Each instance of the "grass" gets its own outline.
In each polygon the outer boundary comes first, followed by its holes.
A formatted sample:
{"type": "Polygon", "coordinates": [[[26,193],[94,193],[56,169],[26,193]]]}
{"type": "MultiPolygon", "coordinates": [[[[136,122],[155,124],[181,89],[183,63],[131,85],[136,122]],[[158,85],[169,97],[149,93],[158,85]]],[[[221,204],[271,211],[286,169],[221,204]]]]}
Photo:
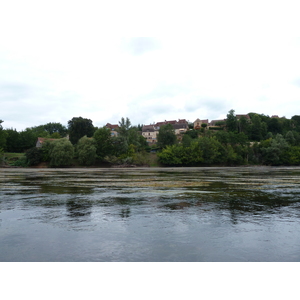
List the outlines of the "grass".
{"type": "Polygon", "coordinates": [[[18,158],[18,159],[25,156],[25,153],[4,153],[5,158],[9,159],[18,158]]]}
{"type": "Polygon", "coordinates": [[[12,166],[13,164],[14,166],[16,162],[21,160],[21,161],[25,159],[25,153],[4,153],[4,159],[5,163],[12,166]]]}

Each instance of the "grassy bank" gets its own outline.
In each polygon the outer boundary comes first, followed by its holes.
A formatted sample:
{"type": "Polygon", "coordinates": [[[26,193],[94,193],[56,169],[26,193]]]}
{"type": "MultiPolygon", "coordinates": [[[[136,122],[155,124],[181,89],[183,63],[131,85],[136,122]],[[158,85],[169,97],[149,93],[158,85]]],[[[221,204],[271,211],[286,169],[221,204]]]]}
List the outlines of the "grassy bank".
{"type": "Polygon", "coordinates": [[[21,166],[26,167],[26,158],[25,153],[4,153],[2,163],[6,166],[21,166]]]}

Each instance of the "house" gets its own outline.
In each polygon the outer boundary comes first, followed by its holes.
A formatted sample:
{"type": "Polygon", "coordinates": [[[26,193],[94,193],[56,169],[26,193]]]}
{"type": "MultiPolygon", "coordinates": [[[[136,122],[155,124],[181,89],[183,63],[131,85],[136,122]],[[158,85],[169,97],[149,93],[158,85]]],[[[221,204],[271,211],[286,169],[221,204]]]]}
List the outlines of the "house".
{"type": "Polygon", "coordinates": [[[118,136],[118,131],[117,131],[119,127],[117,124],[112,124],[108,123],[104,126],[109,129],[110,129],[111,133],[111,136],[116,136],[114,137],[118,136]]]}
{"type": "MultiPolygon", "coordinates": [[[[37,148],[41,148],[46,141],[51,141],[49,142],[58,140],[60,139],[46,138],[38,137],[38,139],[36,143],[36,146],[37,148]]],[[[68,139],[69,141],[69,135],[67,135],[67,136],[62,139],[68,139]]]]}
{"type": "Polygon", "coordinates": [[[238,120],[242,117],[244,117],[249,120],[251,120],[250,116],[247,114],[237,114],[236,117],[238,120]]]}
{"type": "Polygon", "coordinates": [[[162,122],[157,122],[156,124],[144,125],[142,129],[142,136],[144,136],[149,144],[155,144],[157,141],[157,136],[159,132],[160,127],[164,125],[171,124],[174,130],[175,130],[175,134],[180,138],[181,134],[187,131],[188,129],[188,122],[184,119],[179,119],[178,121],[174,120],[168,121],[166,120],[162,122]]]}
{"type": "Polygon", "coordinates": [[[209,123],[208,119],[204,120],[200,120],[198,117],[194,122],[194,129],[200,129],[202,124],[207,124],[208,127],[209,123]]]}
{"type": "Polygon", "coordinates": [[[226,119],[221,119],[217,120],[213,120],[209,123],[209,127],[219,126],[215,124],[218,124],[216,123],[223,122],[225,124],[226,119]]]}
{"type": "Polygon", "coordinates": [[[46,138],[44,138],[38,137],[38,139],[36,143],[36,146],[37,148],[41,148],[44,142],[49,141],[54,141],[58,139],[46,138]]]}
{"type": "Polygon", "coordinates": [[[159,130],[157,126],[153,125],[144,125],[142,129],[142,136],[146,139],[149,144],[155,144],[157,141],[157,135],[159,130]]]}

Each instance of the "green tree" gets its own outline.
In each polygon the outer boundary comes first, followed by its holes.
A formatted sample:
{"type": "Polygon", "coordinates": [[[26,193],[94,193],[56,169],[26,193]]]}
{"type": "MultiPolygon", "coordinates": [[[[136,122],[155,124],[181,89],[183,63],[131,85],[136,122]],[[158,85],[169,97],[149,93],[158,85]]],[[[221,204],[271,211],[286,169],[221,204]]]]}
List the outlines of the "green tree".
{"type": "Polygon", "coordinates": [[[160,162],[165,165],[173,165],[177,166],[182,165],[194,165],[199,163],[203,161],[202,152],[197,142],[198,141],[192,141],[189,147],[186,147],[182,144],[167,145],[162,151],[157,154],[160,162]]]}
{"type": "Polygon", "coordinates": [[[134,145],[137,152],[148,150],[149,147],[147,142],[145,138],[141,135],[141,133],[135,125],[128,130],[128,134],[127,141],[130,146],[130,144],[134,145]]]}
{"type": "Polygon", "coordinates": [[[288,131],[285,136],[285,140],[291,145],[295,145],[296,143],[296,141],[293,131],[288,131]]]}
{"type": "Polygon", "coordinates": [[[185,147],[189,147],[191,144],[193,140],[191,136],[186,134],[184,134],[181,143],[182,141],[182,145],[185,147]]]}
{"type": "Polygon", "coordinates": [[[187,131],[184,133],[184,135],[188,135],[189,136],[193,139],[194,139],[198,138],[199,132],[200,131],[193,129],[191,129],[187,131]]]}
{"type": "Polygon", "coordinates": [[[292,146],[287,152],[287,164],[292,165],[300,165],[300,147],[298,146],[292,146]]]}
{"type": "Polygon", "coordinates": [[[251,119],[252,124],[250,128],[250,139],[254,141],[259,141],[265,138],[267,133],[266,123],[262,122],[260,117],[258,114],[254,114],[251,119]]]}
{"type": "Polygon", "coordinates": [[[25,153],[25,154],[27,161],[28,165],[31,166],[39,164],[42,160],[42,151],[39,149],[35,147],[28,149],[25,153]]]}
{"type": "Polygon", "coordinates": [[[278,134],[282,134],[282,125],[279,119],[280,118],[270,118],[269,122],[267,124],[268,128],[267,129],[268,131],[273,133],[274,135],[278,134]]]}
{"type": "Polygon", "coordinates": [[[52,133],[50,137],[53,139],[58,139],[63,137],[57,132],[53,132],[55,133],[52,133]]]}
{"type": "Polygon", "coordinates": [[[167,125],[162,125],[159,130],[159,132],[157,138],[157,143],[158,147],[163,148],[164,148],[167,146],[173,145],[175,144],[177,139],[175,134],[175,130],[174,130],[172,125],[170,124],[165,124],[167,125]]]}
{"type": "Polygon", "coordinates": [[[4,129],[3,131],[3,128],[1,124],[4,122],[1,120],[0,121],[0,148],[5,149],[6,147],[6,143],[7,133],[4,129]]]}
{"type": "Polygon", "coordinates": [[[6,142],[6,149],[5,147],[6,152],[16,153],[21,152],[20,147],[20,136],[19,132],[15,129],[5,129],[6,133],[7,133],[6,142]]]}
{"type": "Polygon", "coordinates": [[[35,146],[37,141],[38,135],[30,128],[26,128],[25,130],[20,132],[19,138],[20,146],[20,151],[22,152],[27,150],[35,146]]]}
{"type": "Polygon", "coordinates": [[[88,137],[92,137],[94,133],[94,127],[92,121],[92,120],[80,117],[73,117],[72,119],[68,121],[68,125],[69,135],[70,140],[73,145],[77,144],[80,138],[86,135],[88,137]]]}
{"type": "Polygon", "coordinates": [[[247,135],[250,133],[250,124],[248,119],[244,116],[243,116],[238,120],[238,124],[239,132],[242,133],[243,133],[247,135]]]}
{"type": "Polygon", "coordinates": [[[202,156],[203,158],[203,163],[207,164],[218,163],[219,163],[224,161],[224,157],[222,157],[222,152],[223,148],[220,142],[214,137],[203,137],[198,139],[198,145],[203,154],[202,156]]]}
{"type": "Polygon", "coordinates": [[[234,132],[238,132],[238,122],[237,118],[233,109],[232,109],[228,112],[226,121],[226,127],[227,131],[234,132]]]}
{"type": "Polygon", "coordinates": [[[50,166],[53,167],[62,167],[71,165],[74,155],[74,148],[72,144],[69,140],[65,139],[59,139],[50,143],[50,152],[49,157],[50,155],[50,166]]]}
{"type": "Polygon", "coordinates": [[[0,147],[0,166],[3,165],[4,165],[5,158],[4,155],[4,149],[0,147]]]}
{"type": "Polygon", "coordinates": [[[300,115],[294,115],[293,117],[292,115],[291,122],[292,120],[292,125],[298,133],[299,131],[300,133],[300,115]]]}
{"type": "Polygon", "coordinates": [[[119,121],[119,126],[118,131],[121,136],[127,139],[129,134],[129,131],[131,127],[131,123],[129,118],[124,119],[122,116],[121,121],[119,121]]]}
{"type": "Polygon", "coordinates": [[[66,137],[68,130],[67,128],[60,123],[53,123],[51,122],[44,125],[43,126],[44,130],[52,137],[55,138],[57,138],[52,136],[55,134],[59,134],[60,137],[66,137]]]}
{"type": "Polygon", "coordinates": [[[104,126],[104,127],[97,129],[94,134],[93,137],[96,143],[96,151],[97,155],[100,160],[104,160],[104,157],[113,154],[114,149],[113,144],[113,137],[111,137],[110,129],[104,126]]]}
{"type": "Polygon", "coordinates": [[[78,160],[81,165],[84,165],[89,166],[95,163],[96,157],[96,143],[94,139],[92,138],[88,138],[85,136],[78,141],[76,148],[78,156],[78,160]]]}
{"type": "Polygon", "coordinates": [[[276,134],[275,138],[267,140],[263,142],[261,142],[260,147],[261,150],[263,163],[269,165],[280,165],[288,161],[288,151],[290,148],[290,146],[281,134],[276,134]]]}

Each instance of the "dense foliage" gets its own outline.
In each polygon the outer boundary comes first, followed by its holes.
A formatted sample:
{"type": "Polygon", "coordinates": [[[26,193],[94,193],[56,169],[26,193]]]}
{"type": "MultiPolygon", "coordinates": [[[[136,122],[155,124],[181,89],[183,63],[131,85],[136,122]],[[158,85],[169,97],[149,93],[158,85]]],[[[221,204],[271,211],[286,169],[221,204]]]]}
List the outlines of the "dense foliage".
{"type": "Polygon", "coordinates": [[[70,141],[66,139],[60,139],[55,141],[51,142],[50,147],[50,154],[49,152],[50,160],[50,166],[53,167],[60,167],[71,166],[74,155],[74,148],[70,141]]]}
{"type": "Polygon", "coordinates": [[[158,136],[157,137],[157,141],[158,147],[163,148],[170,146],[175,144],[177,140],[175,133],[175,130],[174,130],[172,125],[170,124],[165,124],[167,125],[162,125],[159,130],[158,136]]]}
{"type": "Polygon", "coordinates": [[[235,115],[234,110],[230,110],[225,121],[219,124],[219,129],[212,132],[203,129],[197,130],[191,130],[185,133],[180,144],[173,144],[162,149],[158,154],[161,163],[165,165],[230,165],[253,164],[278,165],[300,165],[300,116],[293,116],[290,120],[285,118],[271,118],[267,116],[253,113],[249,113],[250,120],[243,116],[239,118],[235,115]],[[186,155],[192,153],[193,155],[186,155]]]}
{"type": "Polygon", "coordinates": [[[234,165],[251,164],[280,165],[300,165],[300,116],[296,115],[290,119],[266,116],[261,114],[251,113],[246,116],[236,116],[234,110],[229,110],[226,120],[218,122],[215,127],[202,126],[198,129],[193,129],[190,123],[190,129],[179,137],[177,137],[171,124],[161,126],[157,137],[158,143],[150,148],[141,133],[141,125],[133,126],[128,118],[122,118],[117,129],[117,136],[113,136],[109,128],[103,127],[98,129],[94,127],[91,120],[82,118],[74,118],[68,122],[68,128],[59,123],[50,123],[29,128],[19,132],[14,129],[3,129],[3,121],[0,119],[0,145],[2,160],[5,161],[5,153],[25,153],[25,156],[15,162],[16,166],[32,166],[42,162],[48,162],[51,167],[68,166],[74,163],[74,158],[82,165],[92,165],[96,163],[128,164],[145,165],[149,164],[150,150],[157,151],[157,156],[161,164],[168,166],[234,165]],[[37,137],[49,138],[44,141],[41,149],[36,148],[37,137]]]}
{"type": "Polygon", "coordinates": [[[93,125],[92,120],[80,117],[75,117],[68,121],[68,123],[69,137],[72,144],[75,145],[79,140],[81,138],[84,136],[91,137],[93,136],[95,129],[93,125]]]}
{"type": "Polygon", "coordinates": [[[78,160],[81,165],[84,165],[89,166],[95,163],[96,159],[96,144],[94,140],[94,139],[84,136],[79,140],[76,148],[78,157],[78,160]]]}

